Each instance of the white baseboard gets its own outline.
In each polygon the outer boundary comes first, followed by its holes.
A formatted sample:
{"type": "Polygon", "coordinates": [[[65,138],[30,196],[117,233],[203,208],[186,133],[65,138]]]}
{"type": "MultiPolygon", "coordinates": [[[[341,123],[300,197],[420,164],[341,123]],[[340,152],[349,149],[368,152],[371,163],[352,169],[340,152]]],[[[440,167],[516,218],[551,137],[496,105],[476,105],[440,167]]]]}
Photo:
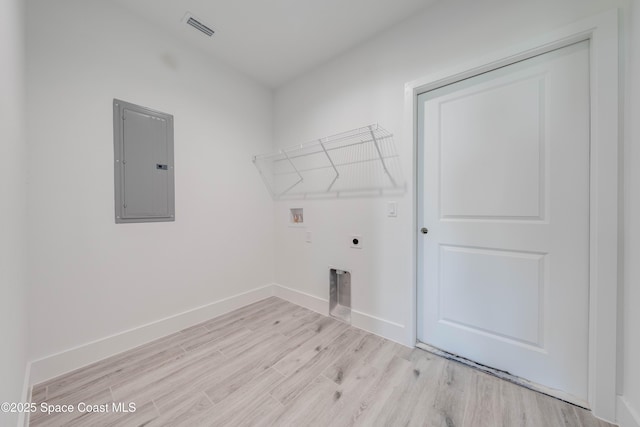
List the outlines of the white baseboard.
{"type": "Polygon", "coordinates": [[[388,320],[379,318],[371,315],[354,310],[352,310],[351,315],[352,324],[353,326],[367,331],[380,336],[408,347],[414,347],[415,343],[407,342],[405,326],[388,320]]]}
{"type": "MultiPolygon", "coordinates": [[[[415,343],[408,342],[407,333],[405,326],[391,321],[370,315],[356,310],[352,310],[351,315],[352,326],[356,327],[409,347],[413,347],[415,343]]],[[[274,283],[273,286],[273,295],[324,315],[328,315],[329,305],[328,300],[274,283]]]]}
{"type": "Polygon", "coordinates": [[[617,422],[620,427],[640,427],[640,414],[634,410],[624,396],[618,396],[616,403],[616,416],[617,422]]]}
{"type": "Polygon", "coordinates": [[[153,322],[55,354],[31,362],[27,389],[30,390],[31,386],[40,383],[114,355],[205,321],[231,311],[272,296],[273,288],[270,284],[253,290],[230,297],[153,322]]]}
{"type": "Polygon", "coordinates": [[[273,285],[273,295],[280,298],[318,313],[327,316],[329,315],[328,306],[329,308],[328,300],[321,298],[296,290],[274,283],[273,285]]]}

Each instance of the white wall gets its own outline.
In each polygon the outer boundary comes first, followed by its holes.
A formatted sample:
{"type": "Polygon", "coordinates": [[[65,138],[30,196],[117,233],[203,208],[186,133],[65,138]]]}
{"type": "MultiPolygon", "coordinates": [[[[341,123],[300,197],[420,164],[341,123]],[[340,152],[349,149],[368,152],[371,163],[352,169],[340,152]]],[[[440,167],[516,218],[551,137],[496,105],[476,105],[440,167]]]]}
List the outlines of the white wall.
{"type": "MultiPolygon", "coordinates": [[[[626,107],[625,119],[624,174],[625,207],[624,212],[624,251],[623,328],[623,345],[622,396],[618,403],[621,415],[631,418],[635,417],[635,427],[640,426],[640,354],[640,334],[638,330],[640,323],[640,262],[640,191],[640,123],[638,119],[640,112],[640,1],[633,0],[627,22],[630,23],[627,70],[626,107]]],[[[631,427],[633,422],[629,419],[626,424],[621,422],[621,427],[631,427]]]]}
{"type": "Polygon", "coordinates": [[[327,264],[334,264],[352,270],[352,306],[359,311],[405,327],[403,333],[395,327],[394,338],[413,345],[409,330],[411,326],[412,294],[414,283],[411,265],[413,235],[411,195],[414,190],[412,179],[412,136],[404,134],[404,84],[528,40],[564,25],[626,3],[622,0],[581,0],[521,2],[502,0],[442,2],[317,69],[278,89],[275,98],[275,143],[284,146],[306,141],[376,121],[395,134],[396,146],[402,157],[405,175],[409,185],[407,194],[398,200],[398,218],[386,218],[386,198],[291,202],[276,203],[276,281],[281,284],[324,299],[328,298],[327,264]],[[304,243],[304,230],[286,227],[288,207],[305,207],[305,220],[314,237],[313,244],[304,243]],[[363,235],[364,247],[361,251],[348,248],[347,237],[351,232],[363,235]]]}
{"type": "Polygon", "coordinates": [[[262,286],[273,281],[273,226],[272,203],[252,163],[250,155],[270,150],[272,92],[169,36],[112,2],[96,0],[29,0],[27,12],[27,56],[30,187],[29,201],[30,317],[30,358],[37,359],[262,286]],[[112,102],[114,97],[174,115],[175,145],[176,221],[170,223],[114,224],[112,102]]]}
{"type": "MultiPolygon", "coordinates": [[[[0,336],[2,341],[0,353],[0,402],[18,402],[22,400],[23,385],[27,361],[26,268],[26,248],[25,244],[26,222],[26,150],[24,126],[24,19],[21,0],[0,0],[0,84],[0,157],[2,164],[0,171],[0,336]]],[[[7,414],[0,412],[0,425],[15,425],[17,421],[17,414],[7,414]]]]}

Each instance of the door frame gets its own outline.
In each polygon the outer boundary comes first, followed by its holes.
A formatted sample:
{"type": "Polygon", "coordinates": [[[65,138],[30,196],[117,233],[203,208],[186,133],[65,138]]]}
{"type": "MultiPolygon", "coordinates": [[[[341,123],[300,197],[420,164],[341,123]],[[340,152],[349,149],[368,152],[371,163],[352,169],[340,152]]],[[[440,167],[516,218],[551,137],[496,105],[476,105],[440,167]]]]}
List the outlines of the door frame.
{"type": "Polygon", "coordinates": [[[418,194],[418,143],[417,98],[419,94],[560,48],[589,39],[590,69],[590,141],[589,262],[589,338],[588,361],[588,402],[595,416],[611,421],[615,421],[616,383],[618,257],[619,233],[619,164],[618,153],[620,144],[619,45],[619,10],[614,9],[505,50],[405,84],[405,136],[410,139],[413,149],[412,178],[415,187],[412,196],[412,267],[413,279],[411,313],[411,341],[417,343],[417,292],[422,280],[418,275],[418,211],[422,196],[418,194]]]}

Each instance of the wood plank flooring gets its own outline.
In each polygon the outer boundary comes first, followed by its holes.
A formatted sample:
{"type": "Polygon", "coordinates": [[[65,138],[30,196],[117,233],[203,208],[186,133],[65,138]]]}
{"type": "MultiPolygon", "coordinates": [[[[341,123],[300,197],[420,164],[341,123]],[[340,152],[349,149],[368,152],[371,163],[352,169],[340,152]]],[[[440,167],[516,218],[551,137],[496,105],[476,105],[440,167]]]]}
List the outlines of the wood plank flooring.
{"type": "Polygon", "coordinates": [[[379,426],[478,427],[545,426],[605,427],[610,425],[594,418],[590,412],[418,349],[410,349],[279,299],[272,297],[33,387],[32,401],[38,405],[73,405],[75,412],[47,414],[40,412],[31,415],[30,426],[379,426]],[[115,412],[113,403],[135,404],[135,412],[115,412]],[[82,402],[110,412],[78,412],[78,405],[82,402]]]}

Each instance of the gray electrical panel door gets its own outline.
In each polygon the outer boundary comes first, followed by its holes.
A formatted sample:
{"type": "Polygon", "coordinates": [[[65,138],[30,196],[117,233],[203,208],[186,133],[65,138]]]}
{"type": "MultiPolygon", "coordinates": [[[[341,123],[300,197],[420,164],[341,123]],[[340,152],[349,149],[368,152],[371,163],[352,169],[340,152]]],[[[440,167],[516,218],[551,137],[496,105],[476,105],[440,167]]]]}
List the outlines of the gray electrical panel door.
{"type": "Polygon", "coordinates": [[[115,223],[175,221],[173,146],[173,116],[119,100],[114,100],[115,199],[115,223]]]}

